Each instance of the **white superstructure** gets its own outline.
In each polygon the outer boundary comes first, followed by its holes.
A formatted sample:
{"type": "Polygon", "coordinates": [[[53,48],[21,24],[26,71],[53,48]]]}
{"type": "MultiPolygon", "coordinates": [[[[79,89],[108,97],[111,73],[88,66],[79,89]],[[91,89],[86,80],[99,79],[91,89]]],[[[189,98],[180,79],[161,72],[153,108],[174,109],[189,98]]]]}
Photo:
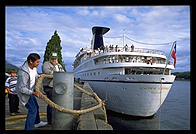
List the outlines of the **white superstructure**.
{"type": "Polygon", "coordinates": [[[127,45],[124,47],[112,46],[105,46],[100,42],[99,37],[102,38],[102,35],[110,30],[106,29],[105,31],[104,27],[93,27],[94,40],[92,42],[93,47],[90,49],[81,49],[79,53],[76,55],[76,59],[73,64],[74,68],[74,76],[76,80],[89,82],[89,84],[102,100],[105,100],[106,108],[111,110],[117,112],[125,114],[137,116],[141,116],[145,117],[154,115],[164,101],[174,81],[175,76],[171,75],[171,70],[175,68],[171,62],[169,62],[166,67],[166,57],[164,52],[157,50],[138,48],[136,48],[132,45],[127,45]],[[96,46],[96,42],[101,43],[96,46]],[[166,73],[163,75],[164,68],[166,73]],[[97,32],[98,30],[98,37],[96,37],[97,32]]]}

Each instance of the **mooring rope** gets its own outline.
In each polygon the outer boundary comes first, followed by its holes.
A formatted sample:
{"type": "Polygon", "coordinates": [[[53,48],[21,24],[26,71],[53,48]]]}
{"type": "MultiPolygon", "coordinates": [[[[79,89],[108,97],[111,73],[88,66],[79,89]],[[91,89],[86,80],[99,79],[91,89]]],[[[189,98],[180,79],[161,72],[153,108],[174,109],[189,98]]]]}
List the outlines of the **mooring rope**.
{"type": "Polygon", "coordinates": [[[161,100],[162,95],[161,97],[162,93],[162,80],[165,78],[161,78],[160,81],[161,82],[160,89],[160,108],[159,121],[159,131],[161,127],[160,124],[161,126],[161,104],[162,98],[161,100]]]}
{"type": "Polygon", "coordinates": [[[48,98],[47,96],[43,94],[44,93],[40,90],[41,88],[41,86],[43,78],[53,78],[53,75],[42,74],[38,79],[35,86],[35,91],[39,92],[40,94],[40,98],[42,99],[48,104],[52,107],[56,109],[61,112],[77,115],[80,116],[78,115],[84,114],[90,112],[99,108],[102,108],[104,112],[105,120],[106,124],[107,122],[107,118],[105,106],[104,102],[98,97],[96,93],[91,93],[82,88],[75,84],[74,85],[75,88],[92,97],[97,100],[97,101],[99,104],[95,106],[85,109],[81,110],[74,110],[62,107],[63,106],[60,106],[49,99],[48,98]]]}

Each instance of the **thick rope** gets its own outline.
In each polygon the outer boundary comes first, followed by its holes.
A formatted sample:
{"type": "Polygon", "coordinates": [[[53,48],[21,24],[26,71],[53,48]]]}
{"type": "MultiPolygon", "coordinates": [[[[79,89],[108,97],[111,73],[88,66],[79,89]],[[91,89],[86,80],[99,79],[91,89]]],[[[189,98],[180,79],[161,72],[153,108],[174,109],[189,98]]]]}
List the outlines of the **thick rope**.
{"type": "Polygon", "coordinates": [[[35,91],[39,92],[40,94],[40,98],[42,99],[48,104],[52,107],[56,109],[61,112],[77,115],[79,115],[87,113],[102,107],[104,112],[105,117],[105,121],[107,124],[107,118],[105,109],[105,105],[103,101],[98,97],[96,93],[91,93],[87,91],[75,84],[74,83],[74,87],[86,94],[94,98],[98,101],[99,104],[93,107],[87,109],[79,110],[74,110],[65,108],[61,106],[60,106],[49,99],[48,98],[47,96],[43,94],[44,93],[40,90],[41,88],[41,86],[43,78],[47,77],[48,78],[53,78],[53,75],[42,74],[37,81],[35,87],[35,91]]]}
{"type": "Polygon", "coordinates": [[[160,89],[160,108],[159,121],[159,131],[160,129],[161,117],[161,99],[162,95],[161,97],[162,93],[162,82],[163,78],[161,78],[160,81],[161,82],[160,89]]]}

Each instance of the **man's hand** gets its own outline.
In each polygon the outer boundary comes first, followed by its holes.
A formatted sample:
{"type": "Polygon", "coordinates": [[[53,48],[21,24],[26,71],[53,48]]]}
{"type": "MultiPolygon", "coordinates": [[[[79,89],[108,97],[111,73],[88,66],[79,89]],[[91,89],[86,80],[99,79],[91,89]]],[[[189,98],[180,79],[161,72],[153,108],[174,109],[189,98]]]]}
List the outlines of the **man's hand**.
{"type": "Polygon", "coordinates": [[[40,93],[37,91],[33,92],[32,93],[32,94],[39,98],[40,97],[40,93]]]}
{"type": "Polygon", "coordinates": [[[7,88],[8,94],[12,94],[9,88],[7,88]]]}

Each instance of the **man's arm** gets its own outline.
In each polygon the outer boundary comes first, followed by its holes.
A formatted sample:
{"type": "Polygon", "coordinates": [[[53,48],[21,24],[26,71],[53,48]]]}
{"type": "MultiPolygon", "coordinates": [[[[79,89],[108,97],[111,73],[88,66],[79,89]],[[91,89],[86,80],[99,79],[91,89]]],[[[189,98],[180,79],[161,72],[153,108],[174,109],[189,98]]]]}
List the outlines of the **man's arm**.
{"type": "Polygon", "coordinates": [[[62,66],[62,65],[58,63],[59,72],[65,72],[65,71],[62,66]]]}
{"type": "Polygon", "coordinates": [[[11,92],[9,88],[10,84],[10,78],[9,76],[6,80],[5,85],[5,89],[7,89],[8,94],[11,94],[11,92]]]}
{"type": "Polygon", "coordinates": [[[49,62],[45,62],[42,67],[42,72],[45,74],[53,74],[55,68],[49,65],[51,64],[49,62]]]}
{"type": "Polygon", "coordinates": [[[10,78],[8,77],[5,82],[5,88],[9,88],[9,82],[10,78]]]}
{"type": "Polygon", "coordinates": [[[18,75],[18,79],[19,78],[17,82],[18,85],[19,83],[19,91],[22,93],[29,95],[34,95],[39,98],[40,97],[40,93],[36,91],[33,91],[28,88],[28,75],[27,77],[28,74],[23,73],[23,75],[18,75]]]}

